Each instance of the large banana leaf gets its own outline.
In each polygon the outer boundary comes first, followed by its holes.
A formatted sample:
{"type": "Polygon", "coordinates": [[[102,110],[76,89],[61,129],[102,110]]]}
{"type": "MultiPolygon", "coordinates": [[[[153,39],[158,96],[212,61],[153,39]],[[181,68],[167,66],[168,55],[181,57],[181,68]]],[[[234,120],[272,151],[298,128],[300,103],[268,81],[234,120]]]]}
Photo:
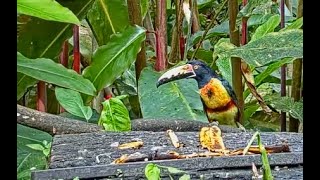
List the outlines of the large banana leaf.
{"type": "Polygon", "coordinates": [[[142,114],[144,118],[167,118],[191,120],[195,120],[207,122],[208,121],[205,115],[203,110],[203,106],[198,92],[198,87],[196,81],[192,79],[184,79],[163,85],[156,89],[156,83],[161,74],[152,70],[152,69],[148,67],[143,70],[140,77],[138,87],[138,92],[141,108],[142,114]]]}
{"type": "MultiPolygon", "coordinates": [[[[62,43],[66,40],[72,36],[72,30],[73,24],[51,21],[40,19],[36,17],[22,15],[18,15],[18,21],[23,23],[20,27],[17,43],[18,51],[30,58],[44,57],[53,59],[58,56],[59,52],[61,51],[62,43]]],[[[59,3],[63,6],[68,8],[81,20],[86,14],[87,10],[92,6],[93,0],[64,1],[60,0],[59,3]]]]}
{"type": "Polygon", "coordinates": [[[61,22],[71,23],[75,24],[80,25],[80,22],[76,16],[67,8],[60,5],[57,1],[47,0],[17,0],[17,12],[20,13],[40,18],[47,20],[49,20],[61,22]]]}
{"type": "Polygon", "coordinates": [[[81,94],[78,92],[70,89],[60,88],[61,87],[56,87],[55,90],[55,94],[57,99],[63,108],[68,112],[79,117],[85,118],[87,121],[91,118],[92,114],[92,110],[90,106],[85,106],[81,97],[81,94]]]}
{"type": "Polygon", "coordinates": [[[18,51],[17,56],[17,71],[32,77],[33,78],[50,83],[60,86],[68,88],[93,96],[95,96],[96,91],[95,88],[91,82],[75,72],[74,70],[66,69],[63,65],[56,63],[49,59],[43,58],[33,59],[29,59],[25,57],[20,53],[18,51]]]}
{"type": "Polygon", "coordinates": [[[269,18],[267,22],[258,27],[254,33],[251,38],[251,41],[253,41],[262,37],[268,33],[273,32],[275,28],[279,25],[280,21],[280,15],[276,14],[269,18]]]}
{"type": "Polygon", "coordinates": [[[93,4],[91,9],[88,11],[87,18],[88,22],[99,45],[100,46],[104,45],[110,40],[110,36],[113,34],[124,31],[125,27],[129,25],[128,10],[126,0],[96,0],[93,4]]]}
{"type": "Polygon", "coordinates": [[[99,125],[103,126],[106,131],[130,131],[131,129],[131,123],[128,110],[121,100],[121,99],[125,97],[126,96],[116,96],[118,97],[114,97],[107,100],[102,103],[103,107],[98,123],[99,125]]]}
{"type": "Polygon", "coordinates": [[[29,88],[36,84],[39,81],[35,79],[30,77],[31,76],[26,76],[25,74],[21,73],[18,72],[17,75],[17,100],[19,100],[24,94],[27,90],[29,88]]]}
{"type": "Polygon", "coordinates": [[[47,161],[45,156],[41,151],[37,151],[28,147],[27,145],[30,144],[39,144],[39,145],[43,143],[43,141],[51,142],[52,140],[52,136],[47,133],[31,128],[21,125],[17,124],[17,179],[30,179],[31,172],[30,168],[37,169],[45,169],[47,165],[47,161]]]}
{"type": "Polygon", "coordinates": [[[140,51],[141,43],[146,39],[145,30],[140,27],[136,26],[130,26],[122,33],[113,35],[107,45],[102,46],[97,49],[93,56],[92,60],[92,64],[83,71],[83,76],[91,81],[99,92],[101,90],[105,87],[108,86],[114,82],[116,78],[120,77],[124,71],[125,71],[132,65],[136,58],[137,53],[140,51]]]}
{"type": "Polygon", "coordinates": [[[243,59],[247,63],[255,67],[263,66],[272,62],[280,60],[287,57],[299,58],[303,58],[303,31],[298,29],[290,29],[285,31],[277,32],[272,32],[267,34],[262,37],[243,46],[237,47],[230,43],[225,41],[221,42],[217,42],[218,46],[216,46],[215,53],[220,56],[239,57],[243,59]]]}
{"type": "MultiPolygon", "coordinates": [[[[18,15],[18,21],[23,24],[19,24],[19,31],[17,41],[17,45],[18,51],[25,55],[26,57],[31,58],[35,58],[44,57],[56,60],[56,58],[61,50],[62,44],[63,42],[72,36],[72,30],[73,24],[50,21],[45,20],[35,17],[24,15],[18,15]]],[[[57,0],[61,5],[71,10],[80,20],[84,17],[94,1],[95,0],[83,0],[71,1],[57,0]]],[[[17,84],[17,99],[21,98],[27,88],[32,86],[36,84],[37,80],[34,79],[23,74],[18,73],[17,84]]]]}

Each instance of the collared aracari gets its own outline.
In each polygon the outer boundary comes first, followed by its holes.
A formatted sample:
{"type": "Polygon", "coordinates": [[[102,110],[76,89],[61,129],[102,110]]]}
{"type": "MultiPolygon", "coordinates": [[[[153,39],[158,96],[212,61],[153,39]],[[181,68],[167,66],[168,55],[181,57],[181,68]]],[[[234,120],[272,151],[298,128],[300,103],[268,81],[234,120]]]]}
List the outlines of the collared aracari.
{"type": "Polygon", "coordinates": [[[192,78],[196,80],[198,84],[199,92],[204,108],[207,117],[209,122],[218,121],[219,124],[237,126],[236,121],[238,121],[239,115],[239,111],[237,99],[235,93],[227,80],[223,79],[208,66],[204,63],[200,61],[196,60],[190,60],[184,65],[179,66],[171,69],[164,73],[158,80],[156,86],[159,87],[159,86],[172,81],[181,79],[186,78],[192,78]]]}

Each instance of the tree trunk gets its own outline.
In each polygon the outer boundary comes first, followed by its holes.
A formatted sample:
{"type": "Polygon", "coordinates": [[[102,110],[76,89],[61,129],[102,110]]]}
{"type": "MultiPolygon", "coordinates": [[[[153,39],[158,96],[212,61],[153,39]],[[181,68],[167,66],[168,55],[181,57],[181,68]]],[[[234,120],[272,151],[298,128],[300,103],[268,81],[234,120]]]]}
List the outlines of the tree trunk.
{"type": "Polygon", "coordinates": [[[176,10],[176,19],[175,24],[173,28],[171,43],[171,49],[168,60],[169,64],[170,65],[174,65],[178,63],[183,57],[184,56],[180,54],[180,46],[181,46],[180,42],[180,38],[183,38],[182,28],[183,18],[184,17],[183,14],[182,4],[183,0],[175,0],[176,10]]]}
{"type": "Polygon", "coordinates": [[[154,50],[155,52],[156,48],[156,44],[155,39],[154,28],[151,17],[150,12],[148,11],[144,19],[144,26],[147,30],[146,39],[146,43],[150,45],[154,50]]]}
{"type": "MultiPolygon", "coordinates": [[[[128,0],[127,3],[128,5],[129,19],[132,25],[137,24],[135,25],[143,26],[142,21],[141,8],[140,4],[140,0],[128,0]]],[[[145,46],[145,42],[142,42],[141,47],[141,49],[137,56],[135,63],[136,77],[136,79],[137,83],[140,76],[140,74],[143,68],[146,67],[146,57],[145,46]]]]}
{"type": "MultiPolygon", "coordinates": [[[[283,64],[281,68],[281,96],[286,96],[286,64],[283,64]]],[[[285,26],[285,21],[284,0],[281,0],[280,6],[281,24],[281,28],[284,28],[285,26]]],[[[280,121],[280,127],[281,131],[286,131],[286,112],[281,112],[280,121]]]]}
{"type": "MultiPolygon", "coordinates": [[[[295,101],[299,101],[301,97],[301,90],[302,72],[302,59],[299,58],[299,59],[294,60],[293,64],[292,77],[292,89],[291,94],[294,100],[295,101]]],[[[290,117],[289,126],[289,131],[292,132],[298,132],[299,128],[299,120],[292,117],[290,117]]],[[[297,18],[299,18],[303,16],[303,0],[299,0],[298,5],[298,14],[297,18]]]]}
{"type": "MultiPolygon", "coordinates": [[[[236,94],[238,100],[238,104],[240,112],[240,113],[239,120],[238,118],[239,123],[243,124],[243,105],[244,107],[243,94],[242,76],[241,69],[241,59],[239,58],[233,57],[231,58],[232,72],[232,80],[233,88],[236,94]]],[[[240,44],[239,32],[239,28],[237,27],[236,22],[238,11],[238,1],[236,0],[229,0],[228,6],[229,12],[229,22],[230,36],[230,40],[234,45],[239,46],[240,44]]]]}
{"type": "Polygon", "coordinates": [[[191,33],[193,34],[200,30],[199,14],[197,5],[197,1],[195,0],[189,0],[189,3],[192,4],[192,26],[191,33]]]}

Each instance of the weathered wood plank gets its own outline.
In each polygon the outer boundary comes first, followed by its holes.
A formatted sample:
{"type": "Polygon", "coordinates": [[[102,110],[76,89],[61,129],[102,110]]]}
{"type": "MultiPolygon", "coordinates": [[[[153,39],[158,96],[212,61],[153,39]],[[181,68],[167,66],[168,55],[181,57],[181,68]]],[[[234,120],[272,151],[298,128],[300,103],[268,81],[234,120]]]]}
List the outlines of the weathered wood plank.
{"type": "MultiPolygon", "coordinates": [[[[68,167],[89,166],[109,164],[114,160],[124,154],[131,154],[135,152],[139,152],[145,154],[151,154],[155,149],[159,149],[160,152],[175,151],[182,154],[197,152],[202,152],[207,151],[200,148],[199,147],[198,133],[194,132],[176,132],[178,137],[186,146],[179,149],[174,148],[171,143],[165,132],[140,132],[117,133],[106,132],[90,133],[74,135],[58,135],[54,137],[51,154],[50,168],[61,168],[68,167]],[[123,143],[132,141],[134,139],[140,139],[144,142],[144,146],[137,150],[130,149],[124,150],[119,150],[115,147],[111,147],[111,144],[115,142],[123,143]]],[[[289,147],[292,152],[302,152],[303,139],[303,135],[298,133],[261,133],[261,137],[264,144],[269,146],[276,145],[281,145],[283,141],[287,141],[289,147]]],[[[243,132],[241,133],[224,133],[223,137],[225,145],[228,149],[233,149],[245,147],[254,133],[243,132]]]]}
{"type": "MultiPolygon", "coordinates": [[[[199,179],[201,174],[205,177],[224,178],[247,179],[251,179],[251,173],[250,168],[239,170],[239,168],[250,167],[253,161],[258,166],[262,165],[260,155],[249,155],[247,156],[235,156],[227,157],[205,158],[198,158],[174,160],[168,160],[154,161],[154,163],[164,166],[176,167],[187,172],[193,179],[199,179]],[[238,168],[235,170],[231,170],[231,168],[238,168]],[[220,170],[215,170],[226,168],[228,169],[220,170]]],[[[110,178],[139,179],[145,179],[144,172],[144,168],[149,162],[137,162],[135,163],[131,163],[111,165],[88,166],[69,168],[65,168],[51,169],[43,171],[37,171],[36,173],[32,172],[32,179],[40,180],[51,179],[71,179],[75,177],[84,178],[110,178]]],[[[273,154],[269,156],[269,161],[271,165],[278,165],[297,164],[295,165],[303,164],[303,157],[302,152],[297,152],[293,153],[285,153],[273,154]]],[[[302,168],[297,167],[289,168],[281,168],[277,171],[273,169],[275,179],[281,178],[282,180],[285,175],[290,179],[302,179],[302,168]],[[290,174],[287,174],[289,171],[294,171],[290,174]]],[[[168,178],[168,174],[163,173],[163,178],[168,178]]]]}
{"type": "MultiPolygon", "coordinates": [[[[39,171],[32,172],[32,180],[53,179],[72,179],[76,177],[88,179],[146,179],[144,173],[144,169],[147,164],[151,162],[161,165],[175,167],[186,171],[191,177],[191,179],[199,179],[201,175],[205,179],[252,179],[251,164],[255,163],[258,167],[261,166],[261,155],[256,155],[204,158],[197,158],[173,160],[167,160],[129,163],[123,164],[109,164],[115,159],[124,154],[131,154],[135,152],[139,152],[145,154],[152,154],[156,148],[160,152],[166,152],[172,150],[182,154],[207,151],[200,148],[198,132],[176,132],[177,136],[185,145],[183,148],[177,149],[172,146],[170,141],[165,132],[145,132],[137,131],[135,132],[118,133],[110,132],[101,132],[71,135],[56,135],[53,140],[49,170],[39,171]],[[140,139],[145,143],[142,148],[135,150],[131,149],[123,150],[119,150],[111,145],[116,142],[123,143],[131,141],[135,139],[140,139]]],[[[281,145],[285,140],[288,144],[291,152],[287,153],[269,154],[269,162],[273,170],[274,179],[303,179],[303,154],[302,150],[303,144],[303,134],[299,133],[290,133],[282,132],[276,133],[262,132],[261,137],[264,144],[270,146],[281,145]],[[276,165],[281,167],[277,170],[273,169],[276,165]]],[[[224,143],[228,149],[235,149],[245,147],[252,136],[254,132],[242,132],[238,133],[223,133],[224,143]]],[[[161,173],[163,179],[169,179],[168,173],[161,173]]]]}

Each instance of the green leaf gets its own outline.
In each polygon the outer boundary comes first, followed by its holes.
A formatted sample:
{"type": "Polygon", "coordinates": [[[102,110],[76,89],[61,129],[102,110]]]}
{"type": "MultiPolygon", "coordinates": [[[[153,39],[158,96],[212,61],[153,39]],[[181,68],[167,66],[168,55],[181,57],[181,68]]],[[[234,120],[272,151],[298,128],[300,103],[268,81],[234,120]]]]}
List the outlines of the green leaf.
{"type": "MultiPolygon", "coordinates": [[[[171,167],[166,167],[168,166],[164,167],[167,168],[168,172],[173,174],[180,173],[184,173],[186,172],[177,168],[171,167]]],[[[165,166],[160,166],[163,167],[165,166]]]]}
{"type": "Polygon", "coordinates": [[[215,53],[221,56],[226,56],[239,57],[246,61],[250,65],[254,66],[254,67],[258,66],[262,66],[270,63],[287,57],[302,58],[303,56],[303,30],[292,29],[294,30],[289,30],[278,32],[273,32],[267,34],[261,38],[251,42],[241,47],[237,47],[232,44],[228,42],[218,42],[219,46],[215,49],[215,53]]]}
{"type": "Polygon", "coordinates": [[[142,114],[144,118],[175,118],[187,120],[197,120],[207,122],[207,118],[203,110],[203,106],[199,95],[198,90],[197,82],[192,79],[183,79],[163,85],[156,89],[156,83],[161,74],[155,71],[149,67],[144,69],[143,68],[138,84],[138,92],[139,98],[142,114]]]}
{"type": "Polygon", "coordinates": [[[47,149],[48,145],[51,145],[51,143],[49,143],[45,140],[44,139],[42,143],[47,149]]]}
{"type": "Polygon", "coordinates": [[[255,78],[255,83],[256,85],[260,85],[265,78],[267,77],[273,72],[279,69],[282,65],[290,63],[295,59],[293,58],[286,58],[282,59],[267,66],[267,68],[262,72],[258,74],[255,78]]]}
{"type": "MultiPolygon", "coordinates": [[[[19,52],[30,58],[37,58],[44,57],[52,59],[56,59],[61,51],[61,49],[63,42],[71,37],[73,32],[72,33],[73,24],[50,21],[45,20],[30,16],[24,15],[18,15],[18,21],[24,24],[20,26],[19,35],[17,41],[17,47],[19,52]]],[[[84,18],[88,10],[91,6],[94,0],[81,0],[73,1],[57,0],[63,6],[70,9],[80,20],[84,18]]]]}
{"type": "Polygon", "coordinates": [[[185,174],[178,179],[180,180],[190,180],[191,178],[191,176],[187,174],[185,174]]]}
{"type": "Polygon", "coordinates": [[[208,6],[212,6],[212,3],[216,0],[197,0],[197,5],[198,9],[201,9],[208,6]]]}
{"type": "Polygon", "coordinates": [[[22,97],[29,87],[31,87],[35,85],[35,84],[39,81],[35,79],[18,72],[17,75],[17,100],[18,100],[22,97]]]}
{"type": "MultiPolygon", "coordinates": [[[[212,55],[212,51],[203,49],[201,48],[199,48],[195,56],[196,59],[199,59],[204,61],[208,63],[212,63],[213,58],[212,55]]],[[[189,50],[188,52],[188,56],[190,56],[191,57],[194,51],[195,50],[189,50]]]]}
{"type": "MultiPolygon", "coordinates": [[[[204,40],[212,38],[216,36],[225,36],[229,34],[229,21],[227,20],[216,26],[210,29],[207,34],[204,40]]],[[[199,43],[200,40],[204,33],[204,31],[199,31],[195,33],[190,37],[190,41],[193,42],[189,44],[189,49],[198,43],[199,43]]]]}
{"type": "Polygon", "coordinates": [[[265,148],[263,144],[262,143],[260,133],[258,133],[257,137],[259,148],[261,153],[261,157],[263,166],[263,180],[273,180],[272,172],[270,166],[268,159],[267,153],[265,148]]]}
{"type": "Polygon", "coordinates": [[[50,149],[48,148],[43,150],[43,154],[47,157],[48,157],[50,153],[50,149]]]}
{"type": "Polygon", "coordinates": [[[65,111],[65,112],[59,114],[59,116],[65,117],[67,118],[79,120],[84,121],[90,123],[97,124],[99,119],[100,115],[95,109],[92,109],[92,115],[90,119],[88,120],[87,120],[84,118],[77,116],[74,115],[70,113],[65,111]]]}
{"type": "Polygon", "coordinates": [[[93,4],[91,9],[88,11],[87,18],[88,22],[99,45],[100,46],[105,45],[109,41],[112,34],[119,33],[123,32],[128,25],[130,24],[129,21],[128,9],[127,5],[126,0],[96,0],[93,4]]]}
{"type": "Polygon", "coordinates": [[[271,95],[269,96],[265,96],[264,98],[266,102],[272,105],[278,110],[282,111],[287,112],[293,117],[297,119],[301,122],[303,122],[303,103],[300,101],[295,102],[293,99],[293,98],[285,96],[286,97],[281,97],[277,95],[271,95]]]}
{"type": "Polygon", "coordinates": [[[18,124],[17,125],[17,179],[30,179],[31,173],[30,167],[31,168],[32,168],[40,170],[41,169],[45,169],[47,165],[47,161],[45,156],[42,152],[42,151],[35,150],[28,147],[27,144],[41,144],[45,140],[49,142],[53,141],[52,140],[52,136],[45,132],[41,131],[31,128],[18,124]]]}
{"type": "Polygon", "coordinates": [[[118,88],[120,92],[120,94],[126,94],[133,95],[137,95],[137,89],[136,82],[135,71],[134,66],[131,66],[131,68],[123,73],[123,74],[120,78],[116,79],[115,83],[117,83],[118,88]]]}
{"type": "Polygon", "coordinates": [[[221,73],[222,77],[227,80],[230,84],[232,87],[232,72],[231,61],[229,57],[225,56],[221,56],[216,62],[216,64],[218,68],[221,73]]]}
{"type": "MultiPolygon", "coordinates": [[[[295,59],[293,58],[285,58],[268,65],[267,68],[262,72],[261,72],[254,78],[255,86],[258,87],[263,83],[263,81],[275,71],[279,69],[282,65],[292,62],[295,59]]],[[[246,89],[244,93],[244,99],[250,94],[250,90],[248,89],[246,89]]]]}
{"type": "Polygon", "coordinates": [[[49,59],[42,58],[34,59],[29,59],[23,56],[21,53],[17,52],[17,71],[21,73],[25,74],[39,80],[54,84],[60,86],[72,89],[76,91],[82,92],[82,93],[94,96],[96,91],[95,88],[89,80],[85,79],[74,71],[69,69],[66,69],[63,65],[56,63],[49,59]]]}
{"type": "Polygon", "coordinates": [[[220,44],[232,45],[230,47],[224,46],[223,47],[223,48],[228,49],[232,49],[235,47],[233,44],[229,43],[230,41],[230,39],[228,38],[221,38],[215,45],[214,47],[215,51],[214,50],[213,56],[219,55],[217,56],[220,57],[216,60],[216,64],[220,73],[221,73],[222,77],[227,80],[230,84],[231,86],[232,84],[232,75],[231,60],[229,56],[224,55],[220,55],[216,53],[216,51],[220,51],[221,46],[220,44]]]}
{"type": "Polygon", "coordinates": [[[53,0],[17,0],[17,12],[19,13],[28,15],[33,16],[47,20],[57,21],[60,22],[71,23],[75,24],[80,25],[80,22],[76,16],[68,8],[64,7],[57,2],[53,0]]]}
{"type": "Polygon", "coordinates": [[[302,27],[303,23],[303,17],[301,17],[297,19],[291,24],[282,29],[279,30],[282,31],[290,29],[298,29],[302,27]]]}
{"type": "MultiPolygon", "coordinates": [[[[47,142],[51,142],[52,140],[52,136],[49,134],[45,132],[35,129],[31,128],[18,124],[17,125],[17,139],[18,147],[20,147],[20,145],[33,144],[42,144],[45,139],[47,142]]],[[[30,150],[29,148],[25,148],[26,150],[30,150]]]]}
{"type": "Polygon", "coordinates": [[[273,16],[273,14],[269,14],[269,13],[267,14],[255,14],[250,16],[247,22],[247,26],[250,27],[263,24],[272,16],[273,16]]]}
{"type": "Polygon", "coordinates": [[[280,15],[276,14],[269,18],[267,22],[257,28],[251,39],[251,41],[257,40],[258,39],[262,37],[268,33],[273,32],[275,28],[279,25],[280,21],[280,15]]]}
{"type": "Polygon", "coordinates": [[[149,5],[149,0],[140,0],[141,12],[141,13],[143,20],[146,15],[148,11],[149,5]]]}
{"type": "Polygon", "coordinates": [[[27,144],[26,146],[30,148],[35,150],[42,151],[45,149],[41,144],[27,144]]]}
{"type": "Polygon", "coordinates": [[[17,167],[17,180],[27,180],[31,179],[31,169],[34,170],[42,170],[46,169],[47,165],[47,161],[45,156],[43,154],[29,153],[24,151],[20,151],[18,150],[17,158],[18,162],[17,167]]]}
{"type": "MultiPolygon", "coordinates": [[[[30,58],[35,58],[44,57],[56,60],[58,56],[61,51],[61,47],[64,41],[72,36],[72,29],[73,25],[68,23],[64,23],[53,21],[49,21],[42,19],[26,15],[18,15],[18,21],[21,22],[19,26],[19,34],[17,40],[17,48],[19,52],[30,58]]],[[[94,0],[83,0],[71,1],[57,0],[63,6],[70,9],[80,20],[85,16],[87,11],[91,6],[94,0]]],[[[25,85],[24,83],[17,85],[17,97],[21,97],[25,91],[27,86],[31,86],[31,84],[35,84],[36,80],[23,74],[20,79],[24,79],[25,85]]]]}
{"type": "Polygon", "coordinates": [[[239,12],[238,17],[247,17],[251,16],[251,15],[256,8],[259,8],[259,6],[263,6],[265,4],[270,3],[272,2],[267,2],[270,0],[250,0],[252,1],[248,1],[248,2],[239,12]]]}
{"type": "Polygon", "coordinates": [[[132,27],[131,26],[122,33],[120,34],[113,35],[107,45],[99,47],[93,56],[92,60],[92,64],[83,71],[83,76],[91,81],[99,92],[103,88],[112,84],[115,80],[117,78],[132,65],[136,58],[137,54],[140,50],[141,44],[145,39],[145,30],[138,26],[132,27]]]}
{"type": "Polygon", "coordinates": [[[245,121],[249,120],[249,119],[257,110],[260,106],[259,104],[255,104],[248,106],[246,104],[245,108],[246,107],[244,111],[244,119],[245,121]]]}
{"type": "Polygon", "coordinates": [[[100,118],[99,119],[98,125],[99,125],[103,126],[106,131],[130,131],[131,129],[131,123],[128,110],[127,109],[121,100],[117,97],[113,98],[111,98],[107,100],[102,103],[103,107],[100,118]]]}
{"type": "Polygon", "coordinates": [[[263,169],[263,180],[273,180],[273,178],[270,166],[268,159],[267,153],[265,148],[263,144],[262,145],[261,137],[259,132],[255,132],[251,139],[250,140],[246,148],[244,149],[243,154],[246,154],[251,145],[255,139],[256,138],[257,138],[259,149],[261,154],[261,158],[263,169]]]}
{"type": "Polygon", "coordinates": [[[151,163],[148,163],[145,168],[145,175],[148,180],[160,180],[160,171],[159,167],[155,164],[151,163]]]}
{"type": "Polygon", "coordinates": [[[79,92],[69,89],[62,88],[56,87],[55,90],[55,94],[57,99],[63,108],[70,113],[77,116],[84,118],[88,121],[91,118],[92,114],[92,110],[90,106],[85,106],[81,97],[81,95],[79,92]]]}

